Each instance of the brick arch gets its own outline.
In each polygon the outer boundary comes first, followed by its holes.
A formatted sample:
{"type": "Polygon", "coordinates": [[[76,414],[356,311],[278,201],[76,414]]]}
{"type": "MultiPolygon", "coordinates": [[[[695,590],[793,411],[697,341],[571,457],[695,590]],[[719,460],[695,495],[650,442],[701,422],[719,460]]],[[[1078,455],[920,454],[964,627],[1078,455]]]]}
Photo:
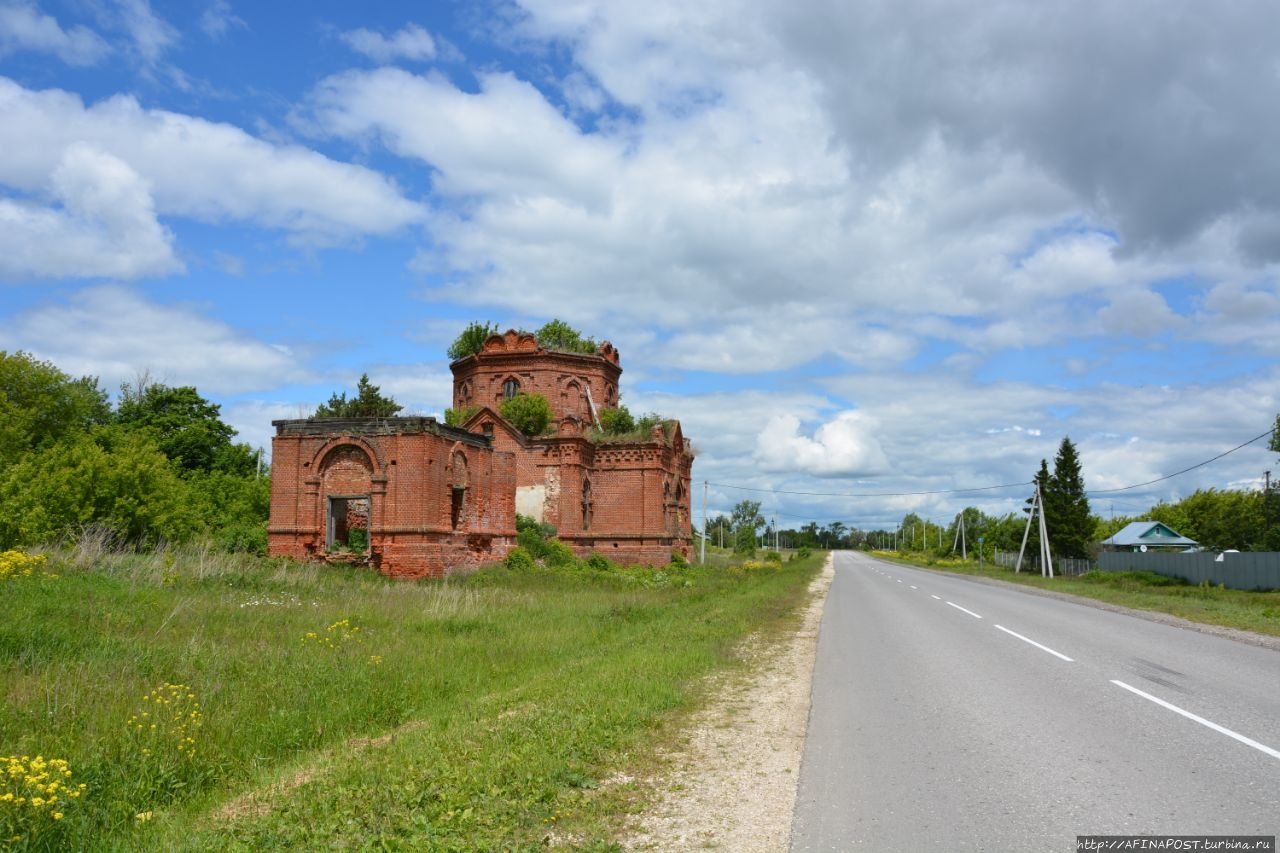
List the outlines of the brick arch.
{"type": "Polygon", "coordinates": [[[449,453],[449,481],[451,487],[460,487],[465,488],[469,486],[469,462],[461,442],[455,442],[449,453]]]}
{"type": "Polygon", "coordinates": [[[378,457],[375,449],[362,440],[344,436],[328,441],[314,454],[315,470],[320,482],[316,495],[315,513],[322,526],[323,540],[314,544],[323,546],[326,553],[368,559],[373,545],[375,461],[378,457]]]}
{"type": "Polygon", "coordinates": [[[562,417],[566,415],[572,415],[585,420],[589,417],[588,407],[584,390],[584,383],[576,377],[571,377],[562,384],[560,391],[562,417]]]}
{"type": "Polygon", "coordinates": [[[370,476],[385,476],[386,466],[380,448],[364,439],[356,436],[341,436],[326,441],[313,455],[310,461],[310,468],[318,473],[322,473],[327,457],[335,450],[343,446],[351,446],[363,451],[369,463],[370,476]]]}

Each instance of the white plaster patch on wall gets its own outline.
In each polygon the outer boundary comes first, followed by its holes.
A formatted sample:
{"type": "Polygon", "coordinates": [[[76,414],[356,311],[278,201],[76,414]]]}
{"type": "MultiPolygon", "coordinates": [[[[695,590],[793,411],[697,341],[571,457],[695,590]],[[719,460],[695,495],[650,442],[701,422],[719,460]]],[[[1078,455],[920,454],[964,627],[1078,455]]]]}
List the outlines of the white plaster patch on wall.
{"type": "Polygon", "coordinates": [[[545,485],[519,486],[516,491],[515,504],[516,513],[533,518],[540,523],[545,520],[545,509],[547,498],[547,489],[545,485]]]}

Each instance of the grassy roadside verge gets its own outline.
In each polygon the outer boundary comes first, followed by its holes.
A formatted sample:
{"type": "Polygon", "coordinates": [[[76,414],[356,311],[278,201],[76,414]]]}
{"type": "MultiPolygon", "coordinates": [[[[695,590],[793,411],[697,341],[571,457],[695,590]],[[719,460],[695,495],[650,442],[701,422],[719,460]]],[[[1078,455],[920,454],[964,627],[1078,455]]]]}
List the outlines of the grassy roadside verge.
{"type": "Polygon", "coordinates": [[[1070,594],[1135,609],[1165,613],[1203,624],[1233,628],[1280,637],[1280,591],[1260,592],[1227,589],[1206,584],[1193,585],[1149,572],[1131,572],[1115,573],[1092,571],[1081,576],[1046,578],[1032,572],[1016,573],[1012,570],[986,564],[919,556],[913,557],[887,552],[874,552],[878,558],[934,570],[992,578],[1007,582],[1070,594]]]}
{"type": "Polygon", "coordinates": [[[654,744],[673,737],[673,716],[697,703],[700,680],[711,671],[736,665],[733,648],[750,632],[781,632],[792,624],[823,555],[774,567],[705,570],[678,566],[640,572],[489,569],[465,581],[395,584],[365,572],[199,554],[159,554],[53,558],[32,572],[0,579],[7,608],[0,626],[0,756],[65,760],[69,772],[56,808],[22,809],[0,800],[0,828],[13,849],[222,850],[606,850],[636,794],[605,780],[647,760],[654,744]]]}

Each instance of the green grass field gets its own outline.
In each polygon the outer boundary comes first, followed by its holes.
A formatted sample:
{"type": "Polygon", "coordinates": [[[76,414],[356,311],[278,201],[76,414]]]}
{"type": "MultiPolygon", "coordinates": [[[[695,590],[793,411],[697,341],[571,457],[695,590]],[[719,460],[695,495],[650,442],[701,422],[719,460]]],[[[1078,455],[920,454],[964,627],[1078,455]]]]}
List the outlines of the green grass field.
{"type": "Polygon", "coordinates": [[[1045,578],[1037,572],[1024,571],[1016,574],[1012,569],[966,561],[904,556],[888,552],[877,552],[876,556],[936,570],[980,576],[1076,595],[1135,609],[1166,613],[1196,622],[1280,636],[1280,591],[1263,592],[1235,590],[1207,585],[1193,585],[1149,572],[1127,572],[1115,573],[1092,571],[1080,576],[1045,578]]]}
{"type": "Polygon", "coordinates": [[[600,573],[586,568],[518,573],[496,566],[464,580],[397,584],[365,571],[194,552],[139,555],[78,552],[0,569],[4,614],[0,622],[0,849],[137,850],[609,850],[626,814],[644,800],[645,791],[606,780],[651,766],[655,746],[674,741],[680,715],[698,705],[703,676],[738,664],[734,648],[750,632],[778,633],[793,626],[822,554],[772,567],[703,569],[677,566],[600,573]]]}

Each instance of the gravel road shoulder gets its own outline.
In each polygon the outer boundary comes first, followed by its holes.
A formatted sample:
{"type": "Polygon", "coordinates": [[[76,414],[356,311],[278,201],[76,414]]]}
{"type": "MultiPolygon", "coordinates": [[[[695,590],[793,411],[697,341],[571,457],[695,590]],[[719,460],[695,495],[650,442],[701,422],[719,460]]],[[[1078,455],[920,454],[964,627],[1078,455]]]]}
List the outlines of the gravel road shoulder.
{"type": "Polygon", "coordinates": [[[666,755],[661,777],[639,782],[656,793],[655,803],[638,817],[623,845],[627,850],[652,851],[724,850],[739,853],[774,853],[788,849],[810,705],[811,682],[824,601],[835,570],[829,555],[822,571],[810,586],[811,599],[799,630],[785,642],[766,646],[758,640],[747,641],[742,653],[752,662],[749,673],[725,676],[710,689],[717,699],[693,717],[681,749],[666,755]]]}

